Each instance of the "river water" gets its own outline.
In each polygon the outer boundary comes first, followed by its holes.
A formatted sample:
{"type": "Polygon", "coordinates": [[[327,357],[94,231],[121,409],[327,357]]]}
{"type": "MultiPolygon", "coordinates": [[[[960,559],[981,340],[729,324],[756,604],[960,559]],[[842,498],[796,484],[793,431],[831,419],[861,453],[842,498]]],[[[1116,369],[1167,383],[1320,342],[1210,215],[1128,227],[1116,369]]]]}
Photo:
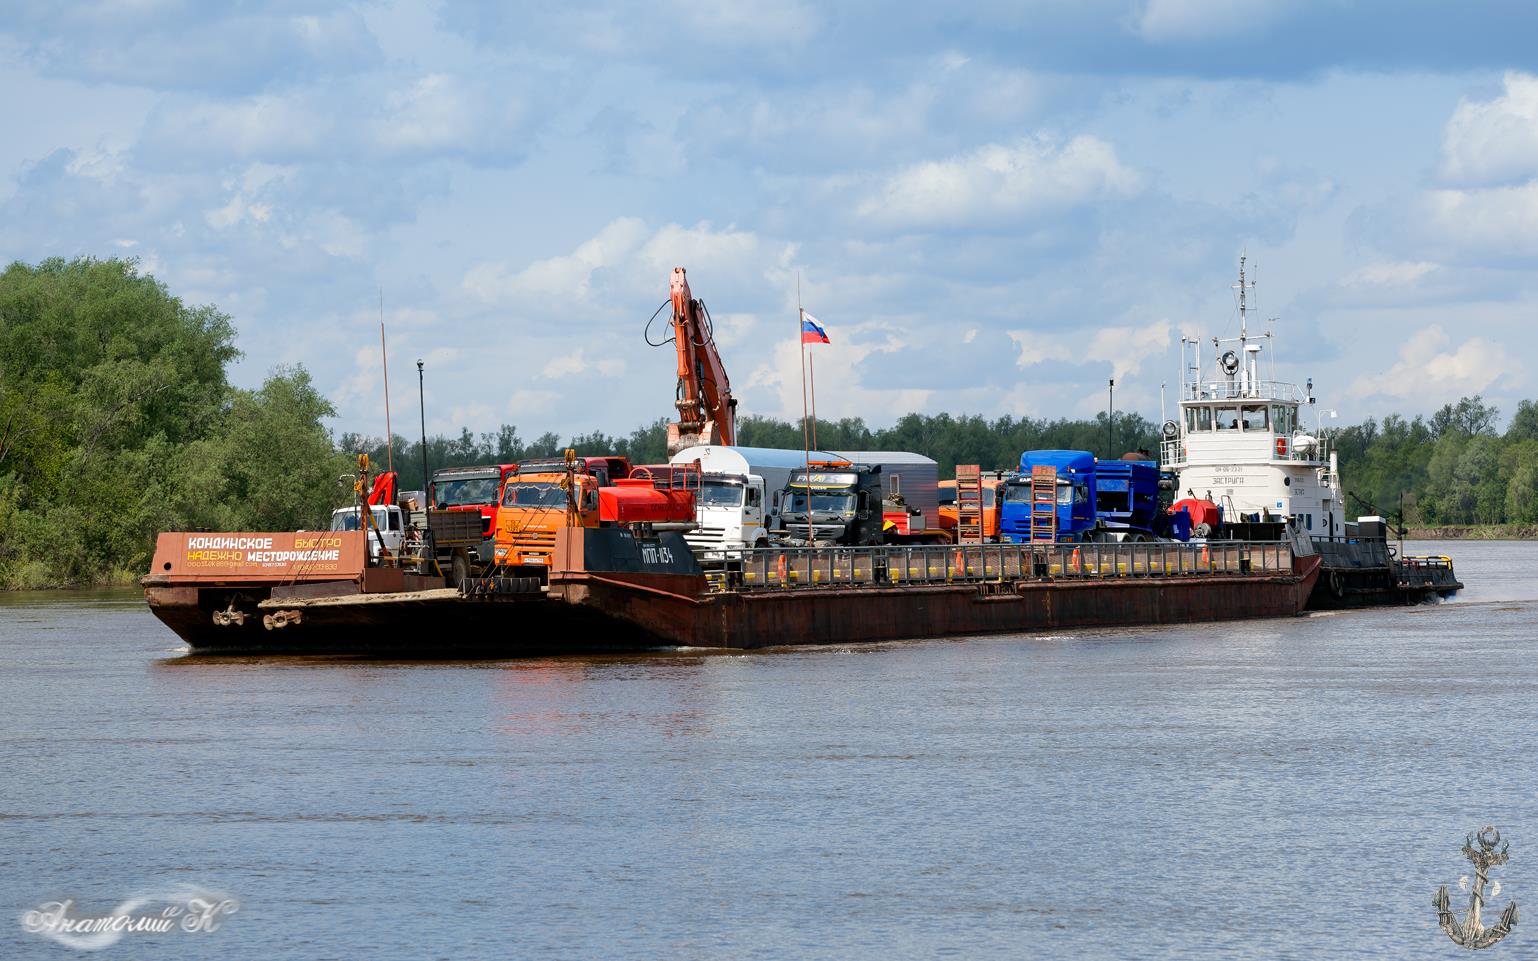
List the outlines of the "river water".
{"type": "MultiPolygon", "coordinates": [[[[152,899],[129,913],[162,912],[168,892],[196,889],[229,897],[217,930],[126,933],[101,958],[831,958],[1333,958],[1453,956],[1431,903],[1443,883],[1461,913],[1464,834],[1493,823],[1513,844],[1488,921],[1512,898],[1538,920],[1538,543],[1411,545],[1451,555],[1468,590],[1442,605],[1201,626],[924,641],[740,654],[688,652],[442,664],[291,658],[192,658],[131,593],[11,595],[0,601],[0,958],[67,958],[79,951],[23,929],[23,912],[69,900],[71,917],[99,917],[135,895],[152,899]]],[[[1538,923],[1529,922],[1494,951],[1532,958],[1538,923]]]]}

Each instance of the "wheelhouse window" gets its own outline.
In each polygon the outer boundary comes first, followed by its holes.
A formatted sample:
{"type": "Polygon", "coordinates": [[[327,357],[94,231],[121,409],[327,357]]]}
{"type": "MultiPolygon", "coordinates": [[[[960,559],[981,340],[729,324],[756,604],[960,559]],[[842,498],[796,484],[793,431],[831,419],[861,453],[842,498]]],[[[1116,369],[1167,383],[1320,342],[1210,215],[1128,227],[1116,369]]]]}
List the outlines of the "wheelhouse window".
{"type": "Polygon", "coordinates": [[[1239,425],[1239,409],[1235,407],[1217,407],[1215,410],[1216,430],[1237,430],[1239,425]]]}
{"type": "Polygon", "coordinates": [[[1208,431],[1212,430],[1212,408],[1205,406],[1187,408],[1187,432],[1208,431]]]}
{"type": "Polygon", "coordinates": [[[1241,408],[1241,423],[1244,431],[1264,431],[1267,427],[1267,410],[1265,405],[1246,405],[1241,408]]]}
{"type": "Polygon", "coordinates": [[[1271,405],[1271,414],[1272,430],[1277,434],[1290,435],[1295,432],[1296,424],[1296,408],[1288,405],[1271,405]]]}

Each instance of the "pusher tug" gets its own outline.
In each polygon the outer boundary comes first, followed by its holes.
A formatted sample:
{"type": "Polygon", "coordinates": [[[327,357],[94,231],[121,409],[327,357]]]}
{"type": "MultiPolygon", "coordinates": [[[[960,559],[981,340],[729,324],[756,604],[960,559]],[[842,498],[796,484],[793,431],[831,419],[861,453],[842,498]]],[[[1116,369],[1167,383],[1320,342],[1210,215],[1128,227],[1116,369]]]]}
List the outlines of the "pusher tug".
{"type": "Polygon", "coordinates": [[[1231,338],[1211,338],[1209,363],[1202,363],[1203,340],[1183,337],[1179,416],[1163,423],[1161,466],[1176,476],[1176,506],[1190,509],[1196,534],[1215,532],[1220,525],[1234,536],[1262,536],[1284,524],[1304,533],[1322,559],[1322,569],[1308,605],[1313,609],[1419,602],[1462,589],[1446,557],[1402,557],[1389,545],[1386,520],[1376,515],[1345,521],[1345,499],[1336,455],[1323,428],[1311,380],[1303,387],[1274,379],[1274,351],[1268,377],[1262,377],[1262,354],[1274,342],[1272,331],[1253,339],[1247,331],[1247,292],[1255,286],[1245,276],[1245,258],[1241,255],[1238,284],[1239,334],[1231,338]]]}

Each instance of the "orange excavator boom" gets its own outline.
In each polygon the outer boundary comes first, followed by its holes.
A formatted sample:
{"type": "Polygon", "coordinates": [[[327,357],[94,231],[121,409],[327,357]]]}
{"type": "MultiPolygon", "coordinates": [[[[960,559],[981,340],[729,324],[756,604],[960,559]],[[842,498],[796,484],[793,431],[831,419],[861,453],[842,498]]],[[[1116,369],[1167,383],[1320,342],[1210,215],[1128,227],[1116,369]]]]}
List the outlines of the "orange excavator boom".
{"type": "Polygon", "coordinates": [[[668,456],[691,446],[702,445],[735,445],[735,399],[732,395],[725,368],[714,341],[708,314],[701,302],[693,298],[684,267],[674,267],[670,287],[674,339],[678,357],[676,404],[678,420],[668,425],[668,456]]]}

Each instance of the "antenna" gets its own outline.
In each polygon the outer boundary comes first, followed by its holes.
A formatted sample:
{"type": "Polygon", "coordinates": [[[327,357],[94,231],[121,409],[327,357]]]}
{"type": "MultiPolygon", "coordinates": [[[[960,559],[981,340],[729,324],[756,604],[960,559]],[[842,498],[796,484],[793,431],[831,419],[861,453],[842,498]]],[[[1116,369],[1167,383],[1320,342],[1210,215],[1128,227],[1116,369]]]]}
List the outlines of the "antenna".
{"type": "Polygon", "coordinates": [[[1240,323],[1240,340],[1242,345],[1246,338],[1246,289],[1254,289],[1255,285],[1253,281],[1247,283],[1245,277],[1245,265],[1247,258],[1246,253],[1241,253],[1240,259],[1239,282],[1233,287],[1238,290],[1240,323]]]}
{"type": "Polygon", "coordinates": [[[1275,333],[1273,327],[1279,321],[1279,317],[1271,317],[1267,319],[1267,328],[1265,336],[1270,343],[1269,357],[1271,370],[1271,376],[1270,380],[1275,384],[1277,378],[1275,369],[1276,365],[1275,340],[1275,333]]]}

